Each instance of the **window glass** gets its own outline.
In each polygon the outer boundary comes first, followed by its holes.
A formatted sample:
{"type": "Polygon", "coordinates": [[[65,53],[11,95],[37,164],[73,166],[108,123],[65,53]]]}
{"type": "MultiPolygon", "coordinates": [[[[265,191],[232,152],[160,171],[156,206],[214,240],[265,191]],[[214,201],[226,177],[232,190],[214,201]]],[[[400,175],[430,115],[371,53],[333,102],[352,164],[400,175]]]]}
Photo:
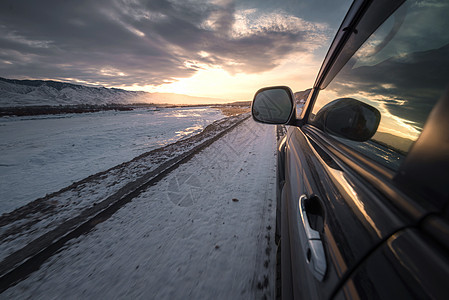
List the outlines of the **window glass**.
{"type": "Polygon", "coordinates": [[[320,109],[332,101],[343,98],[352,98],[363,102],[377,109],[382,116],[376,133],[368,141],[356,142],[345,138],[337,137],[340,141],[372,158],[394,170],[398,168],[400,163],[418,137],[431,110],[436,102],[444,92],[449,80],[449,29],[449,1],[408,1],[403,5],[378,28],[353,56],[329,85],[320,92],[312,112],[310,120],[317,125],[320,109]]]}

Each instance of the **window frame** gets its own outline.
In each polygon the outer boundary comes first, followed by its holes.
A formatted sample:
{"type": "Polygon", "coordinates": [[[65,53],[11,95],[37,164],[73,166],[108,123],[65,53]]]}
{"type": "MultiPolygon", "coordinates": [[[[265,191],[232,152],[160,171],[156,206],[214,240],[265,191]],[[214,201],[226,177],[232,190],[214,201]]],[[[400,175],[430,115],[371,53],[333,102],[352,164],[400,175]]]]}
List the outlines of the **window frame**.
{"type": "Polygon", "coordinates": [[[405,0],[362,0],[358,1],[354,1],[340,26],[334,39],[326,55],[315,82],[297,125],[300,126],[308,122],[310,114],[312,110],[320,90],[324,89],[344,66],[359,48],[385,20],[405,2],[405,0]]]}
{"type": "MultiPolygon", "coordinates": [[[[403,170],[416,170],[417,161],[419,156],[417,153],[429,152],[429,148],[420,141],[423,135],[431,130],[435,131],[435,126],[449,126],[449,119],[441,120],[439,124],[433,124],[431,129],[427,121],[419,137],[415,142],[419,147],[412,146],[401,165],[397,171],[392,170],[361,153],[340,142],[308,122],[320,90],[327,86],[359,48],[377,29],[392,14],[403,4],[406,0],[394,1],[382,0],[378,1],[362,0],[353,3],[337,33],[333,41],[319,72],[312,90],[309,95],[300,118],[295,125],[299,126],[306,136],[314,141],[329,155],[350,168],[369,182],[395,203],[398,208],[412,218],[418,220],[430,213],[441,212],[449,201],[443,197],[437,197],[434,202],[428,200],[429,195],[424,192],[430,188],[419,183],[410,173],[403,170]],[[410,181],[415,184],[410,186],[410,181]]],[[[439,110],[441,115],[442,107],[449,108],[448,92],[446,92],[446,100],[442,99],[437,102],[429,117],[439,110]]],[[[439,159],[442,166],[449,167],[449,159],[440,155],[439,159]]],[[[438,141],[431,147],[437,147],[438,141]]],[[[439,164],[433,160],[434,166],[439,164]]]]}

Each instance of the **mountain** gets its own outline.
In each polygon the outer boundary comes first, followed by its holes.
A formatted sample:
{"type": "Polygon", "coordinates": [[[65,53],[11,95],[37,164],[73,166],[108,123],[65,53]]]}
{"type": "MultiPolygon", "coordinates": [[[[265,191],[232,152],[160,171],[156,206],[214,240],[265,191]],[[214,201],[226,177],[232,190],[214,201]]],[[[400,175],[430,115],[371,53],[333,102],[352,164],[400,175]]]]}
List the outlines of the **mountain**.
{"type": "Polygon", "coordinates": [[[296,92],[295,91],[294,96],[296,107],[296,113],[298,117],[302,112],[304,105],[307,100],[308,97],[311,90],[312,89],[307,89],[307,90],[296,92]]]}
{"type": "Polygon", "coordinates": [[[42,106],[43,105],[54,106],[65,105],[99,105],[122,104],[150,103],[159,104],[165,103],[170,104],[206,104],[231,102],[230,100],[192,96],[168,93],[151,93],[139,91],[129,91],[121,89],[100,87],[92,87],[56,81],[38,80],[24,80],[8,79],[0,77],[0,107],[42,106]]]}
{"type": "Polygon", "coordinates": [[[391,149],[393,149],[402,154],[405,155],[407,154],[410,148],[414,142],[413,140],[395,135],[385,132],[376,132],[372,139],[377,142],[382,144],[391,149]]]}
{"type": "Polygon", "coordinates": [[[307,90],[296,92],[294,94],[295,99],[297,104],[304,103],[307,99],[311,90],[312,89],[307,89],[307,90]]]}

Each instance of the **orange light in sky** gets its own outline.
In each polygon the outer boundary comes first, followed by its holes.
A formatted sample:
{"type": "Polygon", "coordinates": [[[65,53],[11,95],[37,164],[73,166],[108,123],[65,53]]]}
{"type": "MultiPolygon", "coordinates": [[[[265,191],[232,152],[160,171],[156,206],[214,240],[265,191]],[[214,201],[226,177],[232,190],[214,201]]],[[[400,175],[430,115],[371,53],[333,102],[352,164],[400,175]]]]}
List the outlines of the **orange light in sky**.
{"type": "Polygon", "coordinates": [[[150,92],[173,93],[193,96],[217,98],[227,100],[225,101],[251,100],[257,90],[267,86],[284,85],[288,86],[294,91],[301,91],[312,87],[316,75],[320,66],[320,62],[316,61],[312,54],[295,54],[287,58],[278,66],[272,70],[260,73],[247,74],[243,73],[231,74],[221,68],[211,68],[205,67],[189,78],[176,78],[174,82],[164,84],[157,86],[143,86],[121,87],[130,90],[142,90],[150,92]]]}

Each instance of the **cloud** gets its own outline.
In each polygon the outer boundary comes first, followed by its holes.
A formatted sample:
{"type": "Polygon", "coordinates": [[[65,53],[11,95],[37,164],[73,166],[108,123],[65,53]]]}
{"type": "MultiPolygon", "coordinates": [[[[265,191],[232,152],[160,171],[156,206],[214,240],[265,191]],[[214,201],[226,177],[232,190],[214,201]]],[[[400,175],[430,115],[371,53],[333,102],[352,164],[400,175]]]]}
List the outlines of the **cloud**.
{"type": "Polygon", "coordinates": [[[49,0],[27,2],[7,0],[0,2],[0,76],[22,78],[73,79],[106,86],[157,85],[192,76],[201,68],[222,68],[230,73],[257,73],[273,69],[291,54],[299,52],[312,52],[322,40],[326,29],[324,25],[307,22],[284,11],[261,11],[257,9],[238,9],[235,1],[225,0],[221,1],[163,0],[140,1],[136,0],[59,1],[49,0]]]}

